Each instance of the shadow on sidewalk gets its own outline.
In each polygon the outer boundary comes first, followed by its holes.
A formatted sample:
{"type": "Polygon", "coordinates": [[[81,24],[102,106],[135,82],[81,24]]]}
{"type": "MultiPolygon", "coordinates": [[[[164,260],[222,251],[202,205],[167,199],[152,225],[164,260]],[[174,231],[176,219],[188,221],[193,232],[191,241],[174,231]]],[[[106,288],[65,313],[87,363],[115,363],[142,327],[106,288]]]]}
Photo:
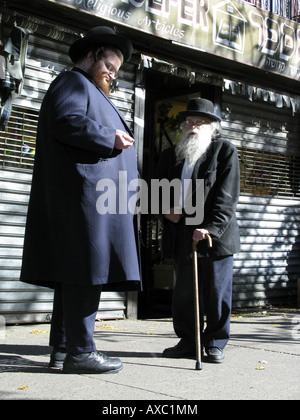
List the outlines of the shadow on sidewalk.
{"type": "Polygon", "coordinates": [[[233,329],[230,340],[232,342],[238,341],[243,342],[250,342],[253,344],[275,344],[277,345],[282,344],[295,346],[295,345],[299,346],[299,340],[296,340],[293,336],[293,331],[295,328],[295,324],[293,321],[293,317],[288,317],[283,319],[270,318],[264,319],[259,319],[251,318],[251,320],[231,320],[232,331],[233,329]],[[234,326],[235,324],[244,326],[244,332],[236,332],[234,326]]]}
{"type": "Polygon", "coordinates": [[[9,372],[16,372],[39,373],[53,373],[53,370],[48,369],[49,359],[45,362],[35,361],[21,356],[43,356],[50,355],[50,347],[46,346],[20,345],[0,345],[0,373],[9,372]]]}

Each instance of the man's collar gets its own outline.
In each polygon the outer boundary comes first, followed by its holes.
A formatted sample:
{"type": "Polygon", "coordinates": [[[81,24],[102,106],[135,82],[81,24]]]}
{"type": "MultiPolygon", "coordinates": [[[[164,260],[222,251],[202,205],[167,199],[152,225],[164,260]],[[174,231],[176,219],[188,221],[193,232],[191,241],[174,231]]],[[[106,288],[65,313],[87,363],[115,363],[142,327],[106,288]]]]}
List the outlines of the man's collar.
{"type": "Polygon", "coordinates": [[[83,74],[89,78],[88,72],[84,69],[78,66],[76,66],[71,70],[76,71],[77,71],[83,74]]]}

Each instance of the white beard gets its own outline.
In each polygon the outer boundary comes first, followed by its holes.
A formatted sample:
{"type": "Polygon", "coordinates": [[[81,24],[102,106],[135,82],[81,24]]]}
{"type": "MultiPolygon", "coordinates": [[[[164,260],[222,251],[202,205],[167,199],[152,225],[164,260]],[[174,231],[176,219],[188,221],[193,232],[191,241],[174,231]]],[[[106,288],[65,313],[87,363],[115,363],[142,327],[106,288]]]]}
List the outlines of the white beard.
{"type": "Polygon", "coordinates": [[[197,161],[207,150],[212,141],[212,135],[213,131],[211,125],[204,125],[196,129],[191,129],[186,131],[181,141],[177,145],[175,150],[177,161],[177,163],[187,160],[189,167],[194,167],[197,161]]]}

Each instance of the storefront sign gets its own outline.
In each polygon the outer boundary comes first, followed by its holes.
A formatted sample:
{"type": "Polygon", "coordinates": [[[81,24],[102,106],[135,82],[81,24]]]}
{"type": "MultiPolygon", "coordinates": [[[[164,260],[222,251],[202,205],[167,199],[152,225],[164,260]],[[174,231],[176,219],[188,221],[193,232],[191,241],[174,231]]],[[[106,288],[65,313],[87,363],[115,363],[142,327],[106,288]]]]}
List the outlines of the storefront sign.
{"type": "Polygon", "coordinates": [[[212,54],[298,80],[300,79],[300,25],[295,22],[281,18],[273,14],[269,14],[244,2],[228,0],[222,1],[214,0],[72,0],[49,0],[64,4],[114,22],[119,23],[156,36],[212,54]]]}

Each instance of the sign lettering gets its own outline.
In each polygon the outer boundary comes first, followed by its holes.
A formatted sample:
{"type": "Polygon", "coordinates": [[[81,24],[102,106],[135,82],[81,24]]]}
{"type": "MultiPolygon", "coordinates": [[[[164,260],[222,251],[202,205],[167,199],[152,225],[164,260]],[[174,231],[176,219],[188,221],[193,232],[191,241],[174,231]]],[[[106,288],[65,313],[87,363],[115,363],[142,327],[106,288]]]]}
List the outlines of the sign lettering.
{"type": "Polygon", "coordinates": [[[241,3],[237,0],[121,0],[117,1],[113,0],[49,0],[66,5],[117,23],[129,25],[138,30],[191,47],[233,60],[298,80],[300,79],[300,24],[267,13],[246,3],[241,3]]]}

